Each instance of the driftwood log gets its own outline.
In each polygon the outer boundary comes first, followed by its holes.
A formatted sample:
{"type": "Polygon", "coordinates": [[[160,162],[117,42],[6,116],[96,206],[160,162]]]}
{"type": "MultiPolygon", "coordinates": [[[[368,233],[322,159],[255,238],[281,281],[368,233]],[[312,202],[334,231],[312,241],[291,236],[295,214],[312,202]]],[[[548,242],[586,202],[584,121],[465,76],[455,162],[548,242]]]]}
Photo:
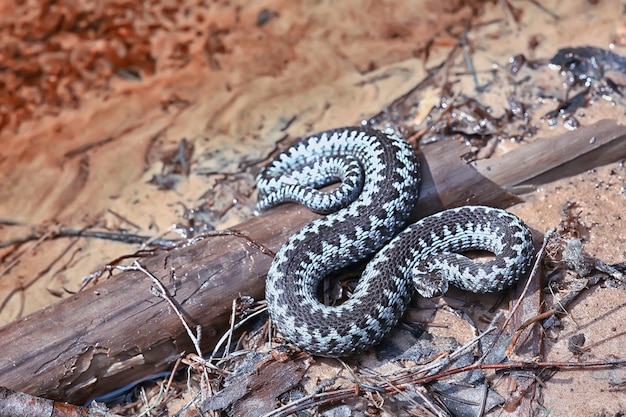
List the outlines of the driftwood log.
{"type": "MultiPolygon", "coordinates": [[[[166,302],[151,292],[152,283],[146,275],[137,271],[126,271],[56,304],[14,322],[0,329],[0,386],[51,399],[79,403],[168,368],[183,353],[195,350],[179,319],[166,302]]],[[[264,279],[272,258],[261,247],[276,251],[288,236],[317,216],[292,204],[271,211],[234,228],[242,234],[210,237],[183,248],[160,252],[141,260],[142,265],[161,281],[189,322],[202,326],[202,348],[208,353],[228,327],[233,300],[240,295],[263,299],[264,279]]],[[[450,141],[425,146],[421,151],[423,181],[418,212],[422,216],[447,207],[469,204],[485,204],[504,207],[518,200],[500,186],[512,190],[521,185],[534,185],[573,174],[626,157],[626,127],[606,120],[555,138],[539,140],[500,157],[479,162],[473,167],[463,161],[464,147],[450,141]]]]}

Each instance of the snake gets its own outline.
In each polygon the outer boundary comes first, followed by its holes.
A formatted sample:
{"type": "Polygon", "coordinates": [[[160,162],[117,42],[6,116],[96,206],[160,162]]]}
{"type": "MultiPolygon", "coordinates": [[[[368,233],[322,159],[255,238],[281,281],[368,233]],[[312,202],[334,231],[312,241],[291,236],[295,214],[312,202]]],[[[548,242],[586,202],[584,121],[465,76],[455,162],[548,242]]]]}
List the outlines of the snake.
{"type": "Polygon", "coordinates": [[[288,342],[305,351],[318,356],[338,357],[360,352],[381,342],[402,318],[415,294],[430,298],[445,293],[450,283],[463,290],[479,293],[499,291],[510,286],[526,273],[533,259],[532,234],[521,219],[505,210],[483,206],[463,206],[442,211],[409,224],[419,196],[420,177],[418,156],[410,143],[389,129],[380,130],[367,126],[354,126],[328,130],[302,138],[273,158],[257,175],[258,210],[266,210],[287,202],[302,204],[309,209],[325,216],[314,220],[289,237],[276,254],[267,273],[265,295],[272,325],[288,342]],[[321,280],[368,261],[349,299],[338,305],[324,305],[317,296],[321,280]],[[474,249],[493,253],[492,259],[480,262],[465,255],[474,249]]]}

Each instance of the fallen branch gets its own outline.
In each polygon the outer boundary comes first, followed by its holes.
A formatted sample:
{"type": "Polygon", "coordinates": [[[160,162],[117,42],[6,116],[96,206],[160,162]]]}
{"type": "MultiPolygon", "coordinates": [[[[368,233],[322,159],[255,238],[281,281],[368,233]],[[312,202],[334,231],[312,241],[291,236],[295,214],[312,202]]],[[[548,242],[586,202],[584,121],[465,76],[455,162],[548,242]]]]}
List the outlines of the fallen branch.
{"type": "Polygon", "coordinates": [[[32,396],[24,393],[12,391],[4,387],[0,386],[0,416],[52,416],[75,417],[120,417],[116,414],[109,413],[106,408],[100,404],[94,402],[89,408],[77,406],[65,403],[61,403],[46,399],[32,396]]]}

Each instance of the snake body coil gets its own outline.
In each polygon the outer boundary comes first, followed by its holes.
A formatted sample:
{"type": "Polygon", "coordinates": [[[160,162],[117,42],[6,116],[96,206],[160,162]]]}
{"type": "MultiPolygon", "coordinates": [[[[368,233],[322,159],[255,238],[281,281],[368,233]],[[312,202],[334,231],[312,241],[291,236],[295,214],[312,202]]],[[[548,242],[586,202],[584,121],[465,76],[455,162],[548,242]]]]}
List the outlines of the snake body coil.
{"type": "Polygon", "coordinates": [[[259,175],[257,182],[259,193],[259,208],[264,209],[289,201],[303,203],[312,210],[330,215],[314,221],[289,238],[276,255],[269,270],[266,285],[266,298],[272,322],[286,339],[308,352],[324,356],[341,356],[362,350],[381,341],[404,314],[416,288],[424,297],[446,292],[449,281],[463,289],[478,292],[500,291],[524,274],[532,257],[532,241],[527,227],[516,217],[502,210],[478,206],[447,210],[421,220],[404,229],[417,201],[419,182],[418,158],[409,144],[398,136],[363,127],[351,127],[323,132],[303,139],[277,156],[259,175]],[[351,298],[339,306],[325,306],[316,297],[317,286],[323,278],[345,267],[370,257],[383,248],[367,265],[351,298]],[[495,259],[485,263],[474,262],[457,253],[475,249],[487,250],[495,254],[495,259]],[[317,189],[340,180],[340,187],[326,193],[317,189]]]}

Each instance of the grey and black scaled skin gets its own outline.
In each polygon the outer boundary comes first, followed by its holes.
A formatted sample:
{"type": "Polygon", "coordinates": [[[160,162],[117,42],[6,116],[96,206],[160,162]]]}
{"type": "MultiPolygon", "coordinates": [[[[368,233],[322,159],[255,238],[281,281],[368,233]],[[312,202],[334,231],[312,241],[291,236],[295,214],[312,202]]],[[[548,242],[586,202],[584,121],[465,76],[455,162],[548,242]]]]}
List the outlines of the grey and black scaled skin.
{"type": "Polygon", "coordinates": [[[449,210],[426,218],[406,228],[408,220],[416,205],[420,180],[417,156],[409,143],[394,134],[365,127],[349,127],[324,132],[302,139],[276,157],[259,175],[257,182],[259,190],[259,209],[265,209],[286,202],[298,202],[317,212],[330,214],[309,224],[288,239],[276,255],[269,270],[266,285],[266,298],[273,325],[287,340],[305,351],[322,356],[341,356],[360,351],[381,341],[402,317],[417,287],[423,295],[432,295],[446,290],[448,282],[476,292],[495,291],[515,280],[528,264],[528,251],[532,255],[532,242],[529,231],[518,218],[504,211],[485,207],[471,207],[449,210]],[[339,306],[325,306],[315,296],[318,284],[325,277],[347,266],[369,258],[378,252],[369,262],[351,298],[339,306]],[[461,252],[472,249],[491,250],[496,256],[492,265],[481,266],[451,252],[461,252]],[[327,194],[317,189],[339,179],[342,185],[327,194]],[[477,283],[468,278],[468,274],[478,277],[477,283]]]}

